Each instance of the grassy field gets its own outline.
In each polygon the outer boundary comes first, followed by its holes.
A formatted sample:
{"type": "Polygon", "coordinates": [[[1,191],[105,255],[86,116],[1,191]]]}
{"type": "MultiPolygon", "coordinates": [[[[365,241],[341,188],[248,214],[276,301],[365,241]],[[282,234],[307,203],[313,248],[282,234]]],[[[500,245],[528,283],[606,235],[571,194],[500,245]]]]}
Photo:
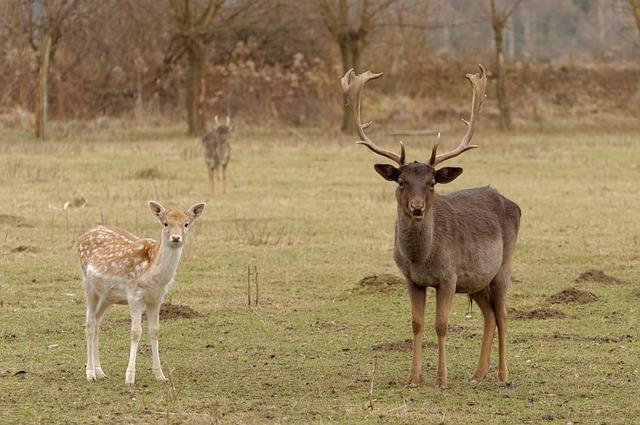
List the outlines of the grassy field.
{"type": "MultiPolygon", "coordinates": [[[[508,303],[516,309],[509,323],[508,352],[511,385],[499,385],[494,376],[497,344],[494,340],[491,376],[475,387],[468,382],[478,358],[483,321],[477,306],[467,318],[467,297],[457,296],[451,315],[448,345],[449,389],[435,390],[435,332],[427,326],[423,386],[407,388],[411,330],[408,298],[402,286],[359,288],[359,280],[371,274],[399,274],[393,262],[394,185],[382,180],[371,167],[378,158],[349,139],[309,131],[304,142],[280,129],[240,130],[234,135],[228,195],[211,198],[207,193],[206,173],[197,140],[182,137],[182,127],[92,133],[40,143],[10,132],[0,133],[0,423],[444,423],[531,423],[620,424],[640,422],[640,288],[640,196],[640,131],[633,129],[595,128],[523,131],[503,136],[481,128],[473,140],[482,147],[451,162],[466,168],[463,176],[439,191],[491,184],[522,207],[523,215],[508,303]],[[157,238],[161,229],[145,206],[148,199],[188,206],[203,199],[209,203],[203,218],[191,232],[175,284],[164,301],[187,306],[203,314],[199,317],[161,320],[160,345],[164,369],[172,383],[160,386],[152,377],[147,332],[141,341],[136,387],[132,391],[123,384],[129,349],[128,310],[114,305],[105,316],[101,333],[102,365],[109,379],[95,383],[85,381],[84,302],[73,243],[81,233],[102,222],[123,227],[141,236],[157,238]],[[246,277],[248,265],[259,269],[260,307],[246,307],[246,277]],[[572,304],[567,293],[553,304],[546,298],[572,287],[595,294],[597,301],[572,304]],[[623,280],[575,282],[579,275],[593,268],[623,280]],[[62,209],[64,203],[80,195],[87,199],[86,207],[62,209]]],[[[406,140],[409,159],[427,160],[431,140],[406,140]]],[[[427,323],[433,322],[433,294],[428,294],[427,323]]],[[[377,133],[380,143],[390,147],[392,139],[377,133]]],[[[451,144],[458,141],[458,133],[443,138],[451,144]]]]}

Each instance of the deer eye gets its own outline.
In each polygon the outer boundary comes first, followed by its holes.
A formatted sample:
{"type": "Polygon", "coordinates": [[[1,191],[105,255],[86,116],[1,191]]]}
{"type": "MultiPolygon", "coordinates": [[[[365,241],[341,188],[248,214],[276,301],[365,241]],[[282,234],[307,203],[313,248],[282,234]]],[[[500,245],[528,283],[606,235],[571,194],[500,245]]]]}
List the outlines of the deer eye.
{"type": "Polygon", "coordinates": [[[401,189],[404,189],[404,185],[405,186],[403,181],[399,181],[398,183],[398,187],[401,189]]]}
{"type": "Polygon", "coordinates": [[[185,223],[184,226],[186,229],[189,225],[189,223],[185,223]]]}
{"type": "Polygon", "coordinates": [[[168,222],[164,222],[164,227],[168,227],[168,222]]]}

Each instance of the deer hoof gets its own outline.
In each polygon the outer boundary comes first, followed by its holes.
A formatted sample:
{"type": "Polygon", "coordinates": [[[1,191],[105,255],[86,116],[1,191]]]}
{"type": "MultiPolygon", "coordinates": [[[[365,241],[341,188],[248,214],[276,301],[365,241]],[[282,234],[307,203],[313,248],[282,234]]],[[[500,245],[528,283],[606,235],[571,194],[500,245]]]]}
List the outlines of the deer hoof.
{"type": "Polygon", "coordinates": [[[161,383],[167,382],[167,380],[161,369],[155,369],[154,368],[153,373],[157,381],[161,383]]]}
{"type": "Polygon", "coordinates": [[[504,370],[505,371],[498,371],[497,374],[497,379],[502,382],[504,382],[508,381],[508,371],[504,370]]]}
{"type": "Polygon", "coordinates": [[[96,379],[102,379],[107,378],[107,376],[103,371],[101,368],[96,368],[95,371],[95,375],[96,379]]]}
{"type": "Polygon", "coordinates": [[[135,380],[135,371],[128,371],[127,369],[125,377],[125,384],[131,388],[134,386],[135,380]]]}
{"type": "Polygon", "coordinates": [[[442,390],[445,390],[447,387],[448,386],[444,383],[438,383],[435,385],[436,389],[442,390]]]}
{"type": "Polygon", "coordinates": [[[95,369],[86,369],[86,377],[88,381],[96,381],[97,379],[96,373],[95,369]]]}

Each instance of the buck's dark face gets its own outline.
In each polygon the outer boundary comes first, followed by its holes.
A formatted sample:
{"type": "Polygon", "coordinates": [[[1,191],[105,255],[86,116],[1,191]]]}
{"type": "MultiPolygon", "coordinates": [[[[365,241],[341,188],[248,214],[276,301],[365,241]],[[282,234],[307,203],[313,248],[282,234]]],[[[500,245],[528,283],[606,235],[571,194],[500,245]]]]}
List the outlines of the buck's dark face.
{"type": "Polygon", "coordinates": [[[434,188],[437,183],[443,184],[451,182],[462,173],[463,169],[458,167],[444,167],[437,170],[425,163],[413,162],[414,163],[404,165],[398,168],[388,164],[375,164],[374,168],[382,177],[389,181],[393,181],[397,183],[396,196],[399,210],[410,216],[413,220],[418,222],[422,220],[433,204],[434,194],[434,188]]]}
{"type": "Polygon", "coordinates": [[[225,125],[219,125],[216,129],[217,134],[220,136],[224,138],[229,134],[231,130],[229,126],[225,125]]]}

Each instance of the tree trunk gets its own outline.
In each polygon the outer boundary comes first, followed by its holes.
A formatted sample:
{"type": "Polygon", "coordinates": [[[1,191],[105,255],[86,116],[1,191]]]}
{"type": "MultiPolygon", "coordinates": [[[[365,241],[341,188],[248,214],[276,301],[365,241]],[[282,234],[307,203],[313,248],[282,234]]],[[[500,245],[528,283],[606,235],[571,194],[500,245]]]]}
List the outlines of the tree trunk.
{"type": "Polygon", "coordinates": [[[186,84],[186,96],[187,116],[189,131],[189,135],[201,135],[204,129],[204,113],[202,105],[203,95],[203,80],[204,62],[205,56],[203,47],[197,44],[190,46],[187,53],[188,65],[186,84]]]}
{"type": "MultiPolygon", "coordinates": [[[[338,41],[340,49],[343,72],[343,76],[350,68],[357,72],[358,70],[355,62],[352,48],[348,39],[348,35],[339,37],[338,41]]],[[[355,124],[351,113],[347,103],[347,95],[343,94],[343,109],[341,131],[346,134],[352,134],[355,130],[355,124]]]]}
{"type": "Polygon", "coordinates": [[[49,35],[45,35],[42,41],[39,69],[39,82],[36,96],[35,109],[34,113],[35,117],[35,133],[37,138],[44,140],[46,137],[46,124],[48,104],[48,99],[47,82],[49,63],[51,48],[51,38],[49,35]]]}
{"type": "Polygon", "coordinates": [[[500,115],[500,128],[503,130],[507,130],[511,128],[511,120],[510,109],[508,103],[506,89],[505,60],[503,46],[503,40],[502,36],[504,27],[494,23],[493,27],[496,49],[496,92],[500,115]]]}
{"type": "Polygon", "coordinates": [[[640,0],[629,0],[635,19],[638,31],[640,37],[640,0]]]}

